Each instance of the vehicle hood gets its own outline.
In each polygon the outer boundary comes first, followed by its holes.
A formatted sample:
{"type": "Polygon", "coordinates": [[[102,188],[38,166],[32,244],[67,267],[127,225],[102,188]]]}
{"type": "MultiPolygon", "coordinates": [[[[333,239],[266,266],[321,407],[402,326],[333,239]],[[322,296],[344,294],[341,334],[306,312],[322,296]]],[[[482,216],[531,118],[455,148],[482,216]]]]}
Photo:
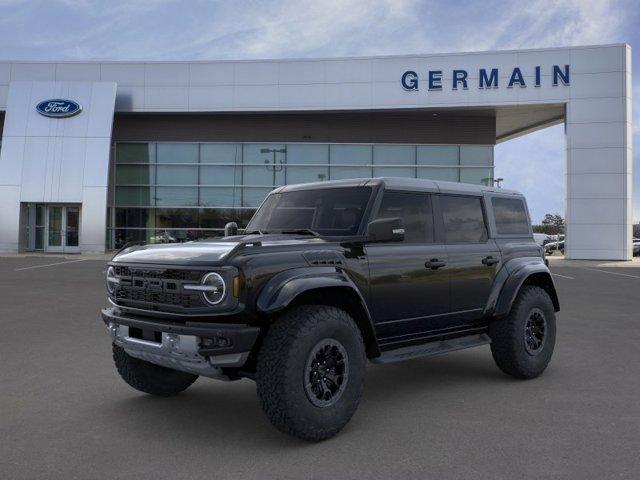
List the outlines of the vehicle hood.
{"type": "Polygon", "coordinates": [[[281,247],[307,245],[321,245],[327,243],[324,239],[308,236],[269,234],[267,235],[252,235],[228,237],[218,240],[163,244],[131,246],[116,254],[112,260],[114,262],[171,265],[207,265],[224,263],[237,252],[245,248],[259,249],[256,253],[271,251],[281,247]]]}

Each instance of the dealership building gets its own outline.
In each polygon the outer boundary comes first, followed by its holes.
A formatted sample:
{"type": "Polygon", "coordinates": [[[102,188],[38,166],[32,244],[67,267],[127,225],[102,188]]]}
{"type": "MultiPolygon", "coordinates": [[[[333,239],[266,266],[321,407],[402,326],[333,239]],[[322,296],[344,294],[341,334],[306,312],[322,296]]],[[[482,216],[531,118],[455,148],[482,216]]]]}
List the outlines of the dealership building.
{"type": "MultiPolygon", "coordinates": [[[[631,50],[627,44],[595,46],[473,53],[291,60],[178,62],[0,62],[0,252],[36,251],[78,253],[101,253],[130,241],[169,242],[220,235],[226,222],[235,221],[243,227],[267,193],[277,185],[348,178],[391,176],[434,179],[492,185],[494,181],[494,145],[558,123],[565,125],[565,209],[567,226],[566,257],[577,259],[631,259],[632,181],[631,50]]],[[[530,162],[528,151],[522,151],[519,162],[530,162]]]]}

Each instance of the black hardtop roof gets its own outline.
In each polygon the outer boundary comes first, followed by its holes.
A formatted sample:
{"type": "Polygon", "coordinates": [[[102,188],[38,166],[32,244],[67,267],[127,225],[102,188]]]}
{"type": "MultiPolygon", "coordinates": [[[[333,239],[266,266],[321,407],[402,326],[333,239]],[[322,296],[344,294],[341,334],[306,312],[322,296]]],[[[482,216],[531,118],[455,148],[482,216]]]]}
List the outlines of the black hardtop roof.
{"type": "Polygon", "coordinates": [[[376,178],[362,178],[316,182],[290,185],[277,188],[274,193],[315,189],[366,186],[376,186],[381,185],[388,189],[394,189],[440,193],[461,194],[481,195],[485,193],[491,193],[523,196],[519,191],[512,190],[481,185],[464,183],[401,177],[378,177],[376,178]]]}

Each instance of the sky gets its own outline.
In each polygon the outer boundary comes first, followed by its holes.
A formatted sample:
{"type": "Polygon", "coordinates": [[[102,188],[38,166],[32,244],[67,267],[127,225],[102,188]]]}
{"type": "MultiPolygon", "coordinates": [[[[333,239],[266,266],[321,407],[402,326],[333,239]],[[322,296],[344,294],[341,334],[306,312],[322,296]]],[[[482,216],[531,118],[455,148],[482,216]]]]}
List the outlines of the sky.
{"type": "MultiPolygon", "coordinates": [[[[640,84],[640,28],[640,2],[636,0],[536,0],[521,1],[393,0],[320,0],[316,1],[264,0],[0,0],[0,60],[193,60],[293,58],[438,53],[617,43],[627,42],[633,47],[633,85],[636,93],[640,84]]],[[[545,213],[564,213],[564,128],[559,125],[497,145],[495,149],[495,176],[504,178],[503,186],[520,190],[526,194],[534,223],[540,222],[545,213]]],[[[634,99],[634,172],[634,222],[640,221],[640,107],[634,99]]]]}

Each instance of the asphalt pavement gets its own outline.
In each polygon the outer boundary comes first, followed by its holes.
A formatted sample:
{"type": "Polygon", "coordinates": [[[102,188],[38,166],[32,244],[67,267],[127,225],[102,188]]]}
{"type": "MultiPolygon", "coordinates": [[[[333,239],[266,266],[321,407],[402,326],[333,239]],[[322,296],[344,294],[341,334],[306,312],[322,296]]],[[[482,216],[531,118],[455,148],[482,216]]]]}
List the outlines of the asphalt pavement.
{"type": "Polygon", "coordinates": [[[47,257],[2,257],[0,265],[0,478],[7,479],[279,479],[501,479],[556,478],[595,479],[640,478],[640,267],[614,268],[582,263],[578,265],[551,264],[563,311],[559,312],[556,351],[548,370],[538,380],[518,381],[503,375],[494,364],[487,347],[389,365],[369,365],[363,402],[351,421],[339,436],[315,445],[292,439],[274,430],[261,412],[252,380],[225,383],[201,378],[189,390],[173,398],[155,398],[133,390],[119,378],[113,366],[109,339],[98,312],[105,303],[104,282],[105,260],[47,257]]]}

